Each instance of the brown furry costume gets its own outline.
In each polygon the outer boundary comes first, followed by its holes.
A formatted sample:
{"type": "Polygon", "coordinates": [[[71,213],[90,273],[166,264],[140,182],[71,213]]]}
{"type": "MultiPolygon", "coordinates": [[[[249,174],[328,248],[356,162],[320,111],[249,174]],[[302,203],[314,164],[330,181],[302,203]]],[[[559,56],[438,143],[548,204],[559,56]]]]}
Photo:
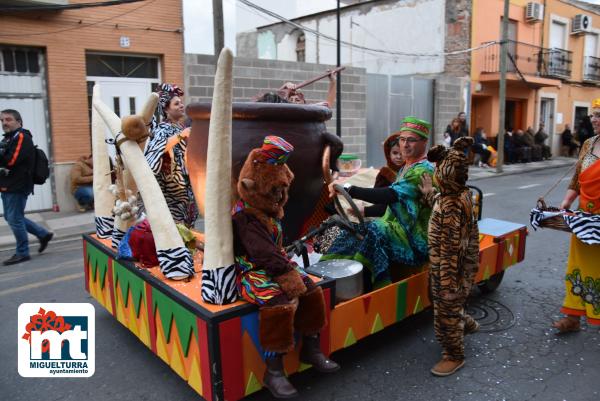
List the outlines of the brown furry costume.
{"type": "Polygon", "coordinates": [[[266,359],[267,367],[264,383],[276,397],[285,397],[295,394],[295,390],[286,379],[281,362],[281,354],[290,351],[294,346],[294,328],[304,336],[301,354],[301,361],[313,364],[319,371],[332,371],[340,368],[323,355],[319,347],[318,334],[326,321],[326,311],[323,293],[297,264],[289,259],[283,249],[280,220],[284,214],[283,208],[288,199],[288,191],[294,176],[284,161],[293,147],[279,137],[267,137],[262,148],[251,150],[241,170],[237,187],[240,198],[233,217],[234,235],[234,250],[239,276],[239,292],[244,299],[260,306],[259,313],[259,336],[261,345],[268,355],[266,359]],[[265,146],[269,149],[266,153],[265,146]]]}

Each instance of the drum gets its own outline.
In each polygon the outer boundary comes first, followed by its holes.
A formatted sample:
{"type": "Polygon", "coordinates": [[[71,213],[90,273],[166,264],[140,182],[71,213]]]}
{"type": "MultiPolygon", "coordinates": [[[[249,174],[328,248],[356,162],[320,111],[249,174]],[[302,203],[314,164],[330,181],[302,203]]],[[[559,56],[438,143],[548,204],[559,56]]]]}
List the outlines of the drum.
{"type": "Polygon", "coordinates": [[[336,303],[346,301],[361,295],[363,292],[363,265],[359,262],[351,260],[335,259],[333,260],[321,261],[304,269],[308,273],[317,276],[330,278],[336,281],[335,293],[336,297],[336,303]]]}

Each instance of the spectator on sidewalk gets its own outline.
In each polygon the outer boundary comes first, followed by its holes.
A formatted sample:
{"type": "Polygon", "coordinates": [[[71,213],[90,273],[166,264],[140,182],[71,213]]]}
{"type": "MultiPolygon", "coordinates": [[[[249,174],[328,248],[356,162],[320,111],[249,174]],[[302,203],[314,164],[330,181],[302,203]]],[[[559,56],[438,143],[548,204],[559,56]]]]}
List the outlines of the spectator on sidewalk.
{"type": "Polygon", "coordinates": [[[568,148],[568,156],[571,157],[576,154],[577,149],[579,148],[579,144],[575,140],[571,131],[569,124],[565,124],[563,132],[561,134],[561,142],[562,146],[568,148]]]}
{"type": "Polygon", "coordinates": [[[33,192],[33,182],[32,173],[35,161],[35,152],[31,132],[22,128],[22,118],[18,111],[10,109],[0,111],[0,119],[4,133],[4,137],[0,143],[0,189],[4,212],[4,217],[11,229],[16,240],[16,253],[11,257],[3,262],[4,265],[12,265],[30,260],[28,239],[27,232],[31,233],[39,239],[40,244],[38,252],[43,252],[52,238],[53,234],[25,217],[24,212],[28,196],[33,192]]]}
{"type": "Polygon", "coordinates": [[[465,131],[461,128],[461,123],[458,117],[456,119],[455,117],[447,127],[445,133],[449,135],[450,137],[450,145],[452,145],[456,139],[457,139],[462,136],[467,136],[468,136],[468,133],[465,135],[465,131]]]}
{"type": "Polygon", "coordinates": [[[513,128],[509,127],[505,134],[504,139],[504,164],[511,164],[517,161],[515,148],[514,139],[513,128]]]}
{"type": "Polygon", "coordinates": [[[474,142],[472,146],[472,151],[475,153],[480,154],[481,158],[479,162],[479,167],[483,167],[485,168],[489,167],[489,160],[491,153],[488,148],[487,136],[483,128],[479,127],[476,130],[474,138],[474,142]]]}
{"type": "Polygon", "coordinates": [[[523,130],[517,129],[514,134],[513,141],[515,150],[516,160],[523,163],[531,162],[531,152],[532,150],[530,146],[528,146],[523,130]]]}
{"type": "Polygon", "coordinates": [[[546,145],[546,140],[548,139],[548,135],[545,131],[545,124],[542,122],[540,122],[538,131],[535,135],[535,144],[541,146],[542,150],[542,155],[543,159],[548,159],[552,157],[550,146],[546,145]]]}
{"type": "Polygon", "coordinates": [[[78,161],[72,166],[71,173],[71,191],[77,202],[79,211],[84,212],[93,208],[94,203],[93,186],[93,160],[92,155],[80,157],[78,161]]]}
{"type": "Polygon", "coordinates": [[[535,134],[533,129],[530,125],[524,133],[524,139],[526,143],[531,149],[532,161],[541,161],[543,158],[543,150],[541,145],[536,144],[535,139],[535,134]]]}

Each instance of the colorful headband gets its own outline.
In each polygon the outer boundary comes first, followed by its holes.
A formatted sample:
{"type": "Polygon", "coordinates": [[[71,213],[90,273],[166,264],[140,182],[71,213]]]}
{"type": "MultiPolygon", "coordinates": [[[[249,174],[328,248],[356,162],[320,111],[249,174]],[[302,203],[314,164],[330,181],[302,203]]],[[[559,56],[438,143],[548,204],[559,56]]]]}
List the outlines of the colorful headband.
{"type": "Polygon", "coordinates": [[[166,83],[162,83],[160,87],[158,92],[159,98],[158,109],[161,115],[166,116],[166,110],[172,98],[176,97],[182,97],[185,93],[178,86],[166,83]]]}
{"type": "Polygon", "coordinates": [[[270,164],[285,164],[290,154],[295,148],[289,143],[282,138],[277,136],[266,136],[260,149],[260,153],[263,155],[264,159],[263,161],[270,164]]]}

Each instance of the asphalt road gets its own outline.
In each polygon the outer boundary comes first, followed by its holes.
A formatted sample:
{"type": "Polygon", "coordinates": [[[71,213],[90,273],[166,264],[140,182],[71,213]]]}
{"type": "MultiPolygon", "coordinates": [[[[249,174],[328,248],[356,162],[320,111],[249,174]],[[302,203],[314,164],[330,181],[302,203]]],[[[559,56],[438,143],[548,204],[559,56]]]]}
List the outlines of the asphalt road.
{"type": "MultiPolygon", "coordinates": [[[[525,261],[508,271],[499,289],[494,294],[472,298],[470,311],[483,322],[482,331],[466,338],[467,365],[457,374],[446,378],[433,377],[428,371],[440,357],[440,348],[434,339],[431,313],[427,311],[332,355],[343,366],[340,372],[326,376],[310,370],[291,377],[301,394],[300,400],[474,400],[563,400],[600,401],[600,333],[597,327],[585,327],[581,332],[557,337],[549,324],[557,318],[564,291],[562,282],[568,250],[568,234],[543,229],[529,234],[525,261]]],[[[47,252],[26,264],[0,268],[0,393],[3,400],[29,400],[40,398],[51,400],[198,400],[196,393],[84,291],[81,241],[69,241],[61,243],[52,243],[47,252]],[[90,379],[23,379],[17,373],[17,307],[23,302],[91,302],[96,308],[96,373],[90,379]]],[[[566,170],[554,169],[545,171],[474,181],[485,193],[484,216],[525,223],[535,202],[566,170]]],[[[566,178],[547,199],[549,204],[558,205],[567,185],[566,178]]],[[[264,390],[247,400],[272,400],[271,396],[264,390]]],[[[3,260],[11,255],[5,252],[0,256],[3,260]]]]}

